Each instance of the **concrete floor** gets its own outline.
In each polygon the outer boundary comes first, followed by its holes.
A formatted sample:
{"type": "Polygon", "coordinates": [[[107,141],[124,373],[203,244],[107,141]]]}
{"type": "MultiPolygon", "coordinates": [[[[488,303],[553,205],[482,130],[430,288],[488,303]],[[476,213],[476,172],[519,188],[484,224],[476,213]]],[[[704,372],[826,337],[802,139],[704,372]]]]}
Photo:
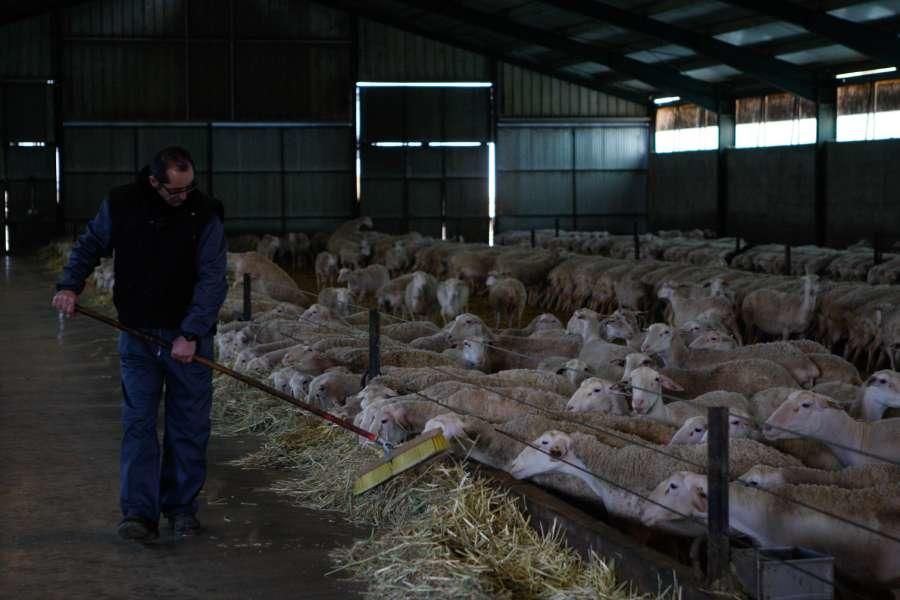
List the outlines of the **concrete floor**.
{"type": "Polygon", "coordinates": [[[284,473],[240,470],[223,464],[252,450],[258,442],[255,438],[212,438],[209,449],[210,469],[199,516],[209,530],[204,536],[177,541],[165,530],[158,543],[146,546],[120,540],[114,531],[118,520],[118,462],[120,393],[114,331],[82,316],[66,322],[62,337],[57,336],[57,315],[49,308],[53,277],[24,258],[0,258],[0,529],[0,598],[168,598],[347,598],[357,596],[358,586],[324,574],[333,567],[326,556],[330,548],[349,544],[364,533],[340,522],[336,516],[292,507],[264,488],[284,473]]]}

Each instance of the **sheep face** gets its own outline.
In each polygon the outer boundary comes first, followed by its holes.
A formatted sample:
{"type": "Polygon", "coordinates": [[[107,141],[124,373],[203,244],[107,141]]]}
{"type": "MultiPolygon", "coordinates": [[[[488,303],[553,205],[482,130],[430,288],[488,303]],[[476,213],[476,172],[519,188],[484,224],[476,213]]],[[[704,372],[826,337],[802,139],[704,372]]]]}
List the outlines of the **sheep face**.
{"type": "Polygon", "coordinates": [[[334,313],[328,308],[319,304],[313,304],[301,314],[299,321],[305,323],[322,323],[334,319],[335,317],[334,313]]]}
{"type": "Polygon", "coordinates": [[[666,352],[671,348],[674,332],[671,326],[661,323],[655,323],[649,327],[646,337],[641,346],[641,352],[648,354],[658,354],[666,352]]]}
{"type": "Polygon", "coordinates": [[[685,471],[681,471],[674,474],[659,484],[650,495],[651,503],[642,511],[641,520],[646,526],[654,526],[667,521],[673,521],[688,518],[705,518],[708,511],[707,490],[707,480],[705,476],[685,471]]]}
{"type": "Polygon", "coordinates": [[[567,323],[566,328],[566,332],[572,334],[579,335],[585,340],[591,338],[595,333],[599,332],[599,324],[600,320],[599,316],[595,311],[588,309],[577,309],[567,323]]]}
{"type": "Polygon", "coordinates": [[[308,396],[310,383],[312,382],[313,378],[312,376],[304,374],[297,374],[292,376],[289,382],[290,394],[295,398],[307,398],[308,396]]]}
{"type": "Polygon", "coordinates": [[[733,337],[717,331],[707,331],[699,336],[689,344],[689,348],[694,349],[729,350],[736,349],[736,342],[733,337]]]}
{"type": "Polygon", "coordinates": [[[588,378],[592,376],[593,372],[590,366],[582,360],[577,359],[573,359],[568,361],[561,367],[557,370],[557,374],[562,375],[574,385],[578,385],[588,378]]]}
{"type": "Polygon", "coordinates": [[[585,380],[568,401],[565,410],[573,412],[597,411],[602,413],[620,415],[625,414],[623,403],[619,401],[622,393],[615,389],[615,383],[601,378],[592,377],[585,380]]]}
{"type": "Polygon", "coordinates": [[[765,489],[771,489],[779,487],[787,483],[782,471],[778,469],[764,465],[755,465],[738,479],[749,486],[765,489]]]}
{"type": "Polygon", "coordinates": [[[657,293],[657,297],[661,299],[670,299],[674,294],[675,289],[673,284],[670,282],[664,282],[660,287],[657,293]]]}
{"type": "Polygon", "coordinates": [[[705,441],[708,428],[707,419],[702,416],[696,416],[686,420],[682,426],[673,436],[670,442],[671,445],[689,445],[700,444],[705,441]]]}
{"type": "Polygon", "coordinates": [[[536,475],[556,470],[564,464],[562,460],[570,461],[576,459],[573,450],[574,446],[571,437],[562,431],[551,430],[546,432],[532,442],[531,446],[525,448],[512,462],[508,471],[515,479],[526,479],[536,475]]]}
{"type": "Polygon", "coordinates": [[[821,423],[824,412],[831,407],[826,396],[804,390],[800,390],[790,394],[784,402],[771,415],[763,427],[763,434],[767,440],[793,439],[804,436],[815,436],[821,427],[821,423]]]}
{"type": "MultiPolygon", "coordinates": [[[[631,353],[626,356],[623,364],[624,370],[621,381],[630,381],[630,376],[631,372],[638,368],[645,367],[653,368],[656,367],[656,363],[648,354],[642,353],[631,353]]],[[[616,360],[611,362],[618,364],[616,360]]]]}
{"type": "MultiPolygon", "coordinates": [[[[380,440],[395,444],[401,443],[408,437],[410,425],[407,419],[406,409],[398,404],[388,404],[375,408],[371,407],[362,411],[354,420],[354,424],[366,430],[377,434],[380,440]]],[[[365,443],[365,439],[361,437],[361,443],[365,443]]]]}
{"type": "Polygon", "coordinates": [[[468,338],[489,337],[489,330],[482,320],[478,317],[469,313],[463,313],[455,318],[448,331],[448,336],[453,343],[460,342],[468,338]]]}
{"type": "Polygon", "coordinates": [[[884,405],[895,408],[900,407],[900,373],[889,370],[883,370],[875,373],[866,380],[864,394],[866,400],[873,400],[884,405]]]}
{"type": "Polygon", "coordinates": [[[687,344],[692,348],[695,346],[691,345],[703,334],[709,331],[708,327],[696,320],[690,320],[683,323],[679,330],[680,333],[687,344]]]}
{"type": "Polygon", "coordinates": [[[636,327],[636,323],[632,321],[624,314],[618,310],[604,321],[606,337],[611,340],[619,339],[628,340],[633,338],[639,333],[636,327]]]}
{"type": "Polygon", "coordinates": [[[632,371],[629,377],[632,390],[632,407],[635,413],[645,415],[651,413],[657,404],[662,402],[662,388],[677,391],[683,391],[683,388],[667,377],[649,367],[641,367],[632,371]]]}
{"type": "Polygon", "coordinates": [[[484,340],[477,338],[465,340],[462,345],[462,358],[466,368],[483,370],[487,370],[487,349],[484,340]]]}

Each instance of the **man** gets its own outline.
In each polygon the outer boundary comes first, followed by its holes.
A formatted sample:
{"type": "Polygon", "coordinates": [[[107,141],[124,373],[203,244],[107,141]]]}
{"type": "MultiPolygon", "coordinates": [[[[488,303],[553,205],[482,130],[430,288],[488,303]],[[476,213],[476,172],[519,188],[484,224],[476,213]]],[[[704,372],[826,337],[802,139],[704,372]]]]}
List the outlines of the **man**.
{"type": "Polygon", "coordinates": [[[211,359],[216,318],[227,293],[225,243],[222,205],[196,189],[193,160],[186,149],[170,146],[157,153],[151,164],[139,173],[134,183],[113,189],[79,239],[58,282],[52,305],[67,316],[73,316],[78,296],[101,257],[115,252],[113,298],[121,323],[164,339],[172,345],[170,351],[123,332],[119,344],[123,400],[123,432],[120,461],[120,504],[123,517],[117,531],[122,538],[145,542],[157,539],[160,512],[168,518],[177,536],[200,534],[202,527],[196,518],[198,496],[206,477],[206,448],[210,432],[211,370],[192,361],[195,354],[211,359]],[[158,406],[165,387],[165,432],[161,458],[156,429],[158,406]]]}

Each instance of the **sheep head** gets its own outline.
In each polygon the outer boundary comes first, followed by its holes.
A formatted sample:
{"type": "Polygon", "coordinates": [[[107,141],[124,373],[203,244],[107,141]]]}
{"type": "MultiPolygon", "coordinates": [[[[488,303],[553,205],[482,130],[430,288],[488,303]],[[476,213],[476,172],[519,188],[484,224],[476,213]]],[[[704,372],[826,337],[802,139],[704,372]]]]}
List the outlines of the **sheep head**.
{"type": "Polygon", "coordinates": [[[740,481],[749,486],[765,489],[771,489],[779,487],[787,483],[782,470],[765,465],[755,465],[745,473],[739,477],[740,481]]]}
{"type": "Polygon", "coordinates": [[[900,407],[900,373],[890,370],[882,370],[876,372],[867,379],[865,383],[864,396],[866,400],[873,400],[886,406],[896,408],[900,407]]]}
{"type": "Polygon", "coordinates": [[[639,332],[639,328],[637,324],[637,318],[631,313],[625,313],[620,309],[615,312],[604,320],[604,327],[606,337],[611,340],[620,339],[628,340],[636,336],[639,332]]]}
{"type": "Polygon", "coordinates": [[[519,454],[512,462],[508,471],[515,479],[525,479],[540,474],[555,471],[564,465],[563,461],[577,460],[574,454],[574,445],[570,436],[562,431],[551,430],[544,433],[525,448],[519,454]]]}
{"type": "Polygon", "coordinates": [[[573,385],[577,385],[593,374],[593,370],[588,364],[581,360],[577,359],[571,359],[556,371],[557,374],[566,377],[573,385]]]}
{"type": "Polygon", "coordinates": [[[447,332],[451,342],[460,342],[468,338],[482,338],[490,341],[494,341],[494,335],[479,317],[470,313],[463,313],[455,318],[451,323],[447,332]]]}
{"type": "Polygon", "coordinates": [[[462,346],[462,357],[465,364],[466,368],[475,369],[486,371],[488,370],[487,344],[483,338],[471,338],[463,341],[462,346]]]}
{"type": "Polygon", "coordinates": [[[687,518],[706,518],[708,510],[707,487],[707,476],[685,471],[675,473],[658,485],[650,495],[651,503],[642,511],[641,520],[646,526],[654,526],[666,521],[672,521],[687,518]]]}
{"type": "MultiPolygon", "coordinates": [[[[629,353],[620,366],[624,367],[623,374],[621,380],[624,381],[630,381],[630,375],[633,370],[642,367],[647,367],[654,368],[657,366],[655,361],[648,354],[642,353],[629,353]]],[[[615,359],[610,363],[615,364],[619,364],[619,360],[615,359]]]]}
{"type": "Polygon", "coordinates": [[[701,334],[689,344],[688,348],[695,349],[726,350],[736,349],[737,344],[733,337],[724,333],[712,330],[714,331],[707,331],[701,334]]]}
{"type": "Polygon", "coordinates": [[[585,340],[599,333],[600,321],[600,317],[598,313],[589,309],[582,308],[575,311],[567,323],[566,328],[567,333],[579,335],[585,340]]]}
{"type": "Polygon", "coordinates": [[[426,422],[423,428],[423,432],[435,429],[440,429],[446,439],[468,439],[465,430],[465,425],[460,416],[454,413],[446,413],[436,416],[426,422]]]}
{"type": "Polygon", "coordinates": [[[654,323],[649,328],[646,336],[641,346],[641,352],[648,354],[659,354],[668,352],[671,348],[673,340],[675,334],[673,329],[670,325],[662,323],[654,323]]]}
{"type": "Polygon", "coordinates": [[[632,407],[635,413],[644,415],[652,413],[657,404],[662,405],[662,388],[675,391],[683,391],[683,388],[666,376],[649,367],[641,367],[632,371],[629,376],[632,393],[632,407]]]}
{"type": "Polygon", "coordinates": [[[833,408],[830,399],[823,395],[805,390],[798,390],[790,394],[787,398],[772,414],[764,424],[763,431],[765,438],[769,440],[792,439],[804,436],[815,436],[822,427],[822,421],[825,411],[833,408]]]}
{"type": "Polygon", "coordinates": [[[616,383],[597,377],[591,377],[583,381],[567,403],[566,410],[572,412],[598,411],[607,414],[623,414],[619,407],[620,403],[615,400],[624,393],[616,389],[616,383]]]}
{"type": "Polygon", "coordinates": [[[705,441],[708,428],[707,417],[699,416],[688,418],[681,427],[675,433],[670,441],[670,445],[691,445],[700,444],[705,441]]]}

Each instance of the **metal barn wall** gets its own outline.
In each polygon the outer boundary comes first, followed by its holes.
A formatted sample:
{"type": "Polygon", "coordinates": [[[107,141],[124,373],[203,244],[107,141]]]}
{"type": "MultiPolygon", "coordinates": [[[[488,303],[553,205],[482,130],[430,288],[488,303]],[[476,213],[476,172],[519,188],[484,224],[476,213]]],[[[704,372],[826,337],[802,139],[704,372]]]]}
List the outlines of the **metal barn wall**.
{"type": "Polygon", "coordinates": [[[557,121],[512,123],[499,123],[497,144],[497,231],[554,227],[558,218],[561,229],[600,229],[620,232],[631,231],[635,221],[643,231],[646,227],[647,195],[647,164],[649,131],[647,122],[631,120],[600,123],[566,123],[557,121]]]}
{"type": "Polygon", "coordinates": [[[499,111],[500,117],[531,118],[576,117],[594,118],[605,117],[647,117],[649,113],[647,107],[588,88],[506,64],[501,64],[499,71],[500,83],[500,101],[499,111]]]}
{"type": "Polygon", "coordinates": [[[179,144],[192,150],[200,185],[223,202],[229,231],[303,231],[328,230],[354,214],[353,162],[348,149],[353,140],[350,126],[287,125],[253,126],[224,123],[174,123],[153,125],[144,123],[95,126],[70,125],[66,127],[66,180],[69,190],[67,210],[69,218],[79,224],[93,216],[109,188],[130,182],[136,172],[150,161],[154,152],[164,145],[179,144]]]}
{"type": "Polygon", "coordinates": [[[815,238],[814,219],[814,190],[815,148],[811,146],[786,146],[766,148],[733,150],[727,153],[728,169],[727,229],[730,234],[739,235],[753,242],[780,242],[789,241],[795,245],[814,243],[815,238]]]}
{"type": "Polygon", "coordinates": [[[351,120],[351,32],[349,16],[318,4],[285,0],[104,0],[80,4],[63,12],[65,95],[66,119],[72,120],[158,119],[171,120],[351,120]]]}
{"type": "Polygon", "coordinates": [[[359,19],[359,79],[365,81],[490,81],[489,60],[480,55],[364,19],[359,19]]]}
{"type": "Polygon", "coordinates": [[[829,245],[843,246],[865,239],[872,241],[877,233],[884,244],[888,245],[900,241],[900,202],[897,198],[897,191],[900,187],[900,139],[868,142],[837,143],[829,144],[827,150],[827,200],[825,212],[827,225],[827,238],[829,245]]]}
{"type": "Polygon", "coordinates": [[[693,152],[652,154],[650,161],[650,178],[649,211],[652,229],[715,229],[717,221],[717,187],[718,151],[697,151],[693,152]]]}
{"type": "MultiPolygon", "coordinates": [[[[20,21],[0,28],[0,197],[8,196],[8,219],[0,212],[0,219],[9,224],[13,248],[21,249],[48,241],[56,226],[55,150],[54,101],[53,71],[50,16],[44,16],[20,21]],[[44,145],[18,146],[19,142],[39,143],[44,145]]],[[[0,226],[0,251],[5,247],[4,228],[0,226]]]]}

